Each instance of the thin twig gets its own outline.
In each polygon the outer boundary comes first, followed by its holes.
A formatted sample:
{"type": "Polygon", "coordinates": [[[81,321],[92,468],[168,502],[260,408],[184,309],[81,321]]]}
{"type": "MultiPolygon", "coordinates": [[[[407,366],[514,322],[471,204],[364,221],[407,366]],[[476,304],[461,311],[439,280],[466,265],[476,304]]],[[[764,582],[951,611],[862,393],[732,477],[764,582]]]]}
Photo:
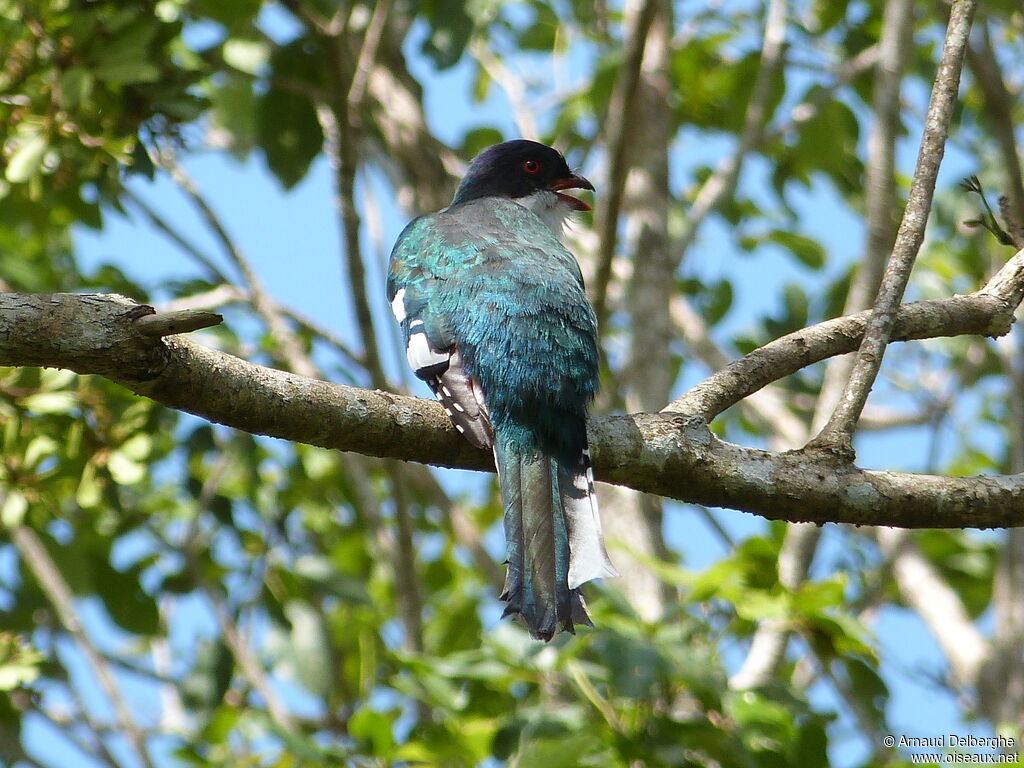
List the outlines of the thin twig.
{"type": "Polygon", "coordinates": [[[854,456],[852,437],[858,419],[879,370],[911,271],[923,238],[952,113],[957,99],[961,71],[968,42],[971,23],[978,0],[959,0],[953,3],[946,39],[926,117],[924,133],[906,208],[896,240],[854,368],[837,408],[823,430],[809,443],[809,447],[824,450],[848,460],[854,456]]]}
{"type": "MultiPolygon", "coordinates": [[[[168,633],[151,641],[151,653],[153,672],[160,682],[159,691],[161,706],[160,728],[165,733],[184,732],[187,720],[185,708],[178,682],[173,673],[173,656],[168,633]]],[[[167,593],[157,601],[161,627],[169,627],[176,599],[167,593]]]]}
{"type": "MultiPolygon", "coordinates": [[[[224,284],[205,292],[177,298],[157,307],[158,312],[174,312],[184,310],[210,310],[234,303],[252,303],[251,296],[244,289],[234,285],[224,284]]],[[[272,299],[267,299],[275,310],[296,325],[300,330],[305,331],[329,346],[356,365],[364,367],[363,357],[357,354],[332,330],[312,319],[285,305],[278,303],[272,299]]]]}
{"type": "Polygon", "coordinates": [[[183,250],[190,257],[206,270],[211,281],[215,283],[228,284],[232,282],[216,263],[197,246],[181,235],[177,228],[172,225],[159,213],[129,187],[125,186],[121,191],[122,197],[134,205],[153,227],[183,250]]]}
{"type": "Polygon", "coordinates": [[[132,711],[123,697],[112,672],[83,627],[74,604],[72,590],[33,529],[23,525],[9,528],[11,539],[23,561],[32,573],[39,586],[54,608],[63,627],[72,637],[83,653],[101,687],[113,706],[119,726],[138,759],[147,768],[154,768],[143,734],[132,717],[132,711]]]}
{"type": "Polygon", "coordinates": [[[347,97],[349,120],[353,125],[361,125],[363,119],[361,112],[366,93],[368,80],[374,66],[381,41],[385,32],[387,17],[394,0],[377,0],[367,27],[356,63],[347,97]]]}
{"type": "Polygon", "coordinates": [[[727,551],[731,551],[735,548],[736,544],[734,539],[712,510],[702,505],[693,505],[701,518],[719,539],[723,546],[727,551]]]}
{"type": "Polygon", "coordinates": [[[281,315],[276,304],[265,290],[241,250],[217,215],[188,174],[171,157],[165,157],[162,161],[178,184],[197,209],[204,221],[210,229],[241,276],[252,300],[253,307],[266,323],[271,335],[283,359],[294,372],[311,377],[318,374],[317,367],[302,349],[281,315]]]}
{"type": "Polygon", "coordinates": [[[599,236],[599,243],[593,303],[600,327],[604,326],[608,313],[607,300],[612,274],[612,264],[617,241],[617,232],[627,172],[627,146],[629,142],[632,122],[635,116],[633,107],[640,79],[640,71],[649,32],[659,6],[659,0],[639,0],[639,9],[634,2],[631,16],[631,25],[626,37],[625,60],[611,97],[605,131],[609,159],[606,186],[602,193],[596,226],[599,236]]]}
{"type": "Polygon", "coordinates": [[[1024,247],[1024,179],[1016,139],[1016,121],[1012,114],[1017,101],[1007,88],[1004,76],[993,49],[987,19],[980,24],[980,40],[968,50],[967,57],[976,83],[984,95],[985,107],[984,111],[992,125],[992,130],[999,145],[1002,167],[1007,175],[1008,186],[1007,195],[1008,228],[1017,248],[1024,247]]]}
{"type": "Polygon", "coordinates": [[[336,14],[329,19],[320,14],[319,10],[300,0],[282,0],[282,4],[298,18],[313,30],[324,36],[335,36],[343,33],[347,25],[348,19],[354,4],[348,3],[341,4],[336,14]],[[343,9],[348,11],[342,16],[343,9]]]}
{"type": "Polygon", "coordinates": [[[746,111],[737,149],[702,186],[689,211],[684,231],[677,245],[684,253],[693,242],[700,224],[722,201],[729,198],[735,191],[744,161],[748,154],[763,141],[765,125],[769,118],[768,103],[774,80],[783,61],[784,46],[788,3],[784,0],[771,0],[767,8],[759,67],[754,85],[746,111]]]}
{"type": "MultiPolygon", "coordinates": [[[[85,738],[77,733],[79,729],[68,727],[68,723],[59,718],[52,712],[42,706],[35,706],[31,709],[52,726],[54,730],[84,754],[90,756],[99,763],[110,768],[122,768],[121,764],[115,758],[100,735],[104,727],[92,719],[81,704],[79,697],[74,686],[68,685],[69,696],[75,701],[77,711],[81,717],[75,719],[76,724],[81,724],[91,737],[92,743],[87,742],[85,738]]],[[[52,768],[52,766],[40,768],[52,768]]]]}
{"type": "MultiPolygon", "coordinates": [[[[689,209],[683,232],[675,243],[681,260],[694,241],[701,225],[711,213],[730,197],[736,188],[744,157],[759,145],[744,146],[741,141],[733,154],[723,159],[715,170],[701,185],[689,209]]],[[[770,129],[761,131],[760,145],[767,145],[779,140],[816,116],[824,104],[834,97],[835,92],[868,69],[877,63],[881,47],[877,44],[865,49],[854,58],[844,62],[839,66],[832,84],[828,87],[815,90],[812,95],[791,110],[789,120],[770,129]]]]}
{"type": "Polygon", "coordinates": [[[172,335],[191,332],[202,329],[215,326],[223,322],[223,316],[219,314],[202,310],[179,310],[146,315],[134,321],[137,328],[145,335],[156,337],[164,337],[172,335]]]}
{"type": "Polygon", "coordinates": [[[521,137],[539,141],[540,135],[535,118],[527,97],[527,91],[522,74],[510,71],[503,60],[492,51],[488,44],[478,41],[473,44],[471,48],[474,59],[489,77],[497,83],[506,94],[513,113],[516,127],[521,137]]]}
{"type": "MultiPolygon", "coordinates": [[[[347,95],[329,102],[316,104],[316,111],[325,139],[325,151],[335,179],[335,202],[341,233],[344,263],[348,276],[349,289],[367,365],[373,386],[381,388],[387,387],[387,380],[382,367],[372,313],[367,295],[366,270],[359,235],[361,223],[355,200],[355,182],[358,165],[356,151],[359,134],[357,125],[353,122],[348,99],[350,88],[346,81],[345,55],[342,41],[336,38],[324,38],[328,51],[328,76],[334,92],[347,95]]],[[[378,42],[371,47],[375,55],[378,42]]]]}
{"type": "Polygon", "coordinates": [[[876,764],[885,766],[889,761],[889,752],[884,746],[883,735],[879,730],[862,693],[856,690],[851,682],[842,679],[834,673],[828,657],[814,650],[813,644],[808,643],[821,672],[848,708],[857,724],[859,733],[872,755],[876,764]]]}
{"type": "Polygon", "coordinates": [[[221,308],[232,303],[248,302],[249,298],[240,288],[231,284],[221,284],[216,287],[204,292],[179,297],[157,306],[157,312],[175,312],[185,310],[191,310],[210,311],[221,308]]]}
{"type": "Polygon", "coordinates": [[[394,500],[394,510],[396,529],[396,548],[393,564],[395,569],[397,598],[405,631],[406,649],[417,654],[424,650],[423,637],[422,601],[416,571],[416,552],[413,541],[412,510],[406,490],[404,478],[398,462],[388,461],[386,465],[386,473],[391,481],[391,494],[394,500]]]}
{"type": "Polygon", "coordinates": [[[294,732],[296,724],[283,701],[274,690],[267,674],[259,660],[246,641],[218,589],[202,583],[202,590],[211,605],[225,642],[239,666],[242,673],[264,700],[269,715],[281,729],[294,732]]]}

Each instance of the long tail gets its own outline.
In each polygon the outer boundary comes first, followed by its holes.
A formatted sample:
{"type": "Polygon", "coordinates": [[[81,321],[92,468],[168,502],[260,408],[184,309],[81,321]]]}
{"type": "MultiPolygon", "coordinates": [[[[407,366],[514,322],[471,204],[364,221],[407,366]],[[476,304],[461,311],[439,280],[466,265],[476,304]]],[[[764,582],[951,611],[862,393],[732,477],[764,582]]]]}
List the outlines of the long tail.
{"type": "Polygon", "coordinates": [[[520,615],[534,638],[549,641],[558,629],[574,633],[574,623],[592,626],[579,585],[591,579],[618,575],[605,552],[587,451],[583,451],[578,460],[569,466],[555,458],[538,452],[524,454],[508,444],[499,436],[496,441],[495,455],[504,506],[504,521],[507,546],[507,576],[502,597],[508,604],[503,615],[520,615]]]}

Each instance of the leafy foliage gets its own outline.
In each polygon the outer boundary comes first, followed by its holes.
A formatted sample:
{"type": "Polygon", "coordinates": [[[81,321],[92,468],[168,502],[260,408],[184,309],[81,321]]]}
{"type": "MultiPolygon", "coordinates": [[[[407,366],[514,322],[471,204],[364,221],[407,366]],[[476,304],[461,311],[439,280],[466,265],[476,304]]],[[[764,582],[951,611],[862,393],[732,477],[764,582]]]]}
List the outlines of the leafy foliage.
{"type": "MultiPolygon", "coordinates": [[[[672,553],[643,562],[670,598],[658,622],[643,618],[614,584],[591,595],[596,629],[543,646],[494,616],[498,569],[488,536],[500,516],[499,501],[451,493],[426,470],[241,435],[159,407],[101,379],[51,370],[3,369],[0,379],[0,755],[10,765],[135,764],[116,713],[93,705],[96,668],[111,670],[154,765],[731,766],[898,764],[877,750],[877,735],[889,732],[890,680],[869,623],[879,607],[908,608],[876,547],[859,531],[833,532],[844,554],[794,589],[778,576],[782,527],[747,536],[705,569],[684,569],[672,553]],[[758,625],[778,621],[798,638],[770,685],[733,691],[727,683],[758,625]],[[48,754],[30,737],[28,725],[61,728],[61,749],[48,754]],[[23,542],[33,536],[61,581],[50,581],[23,542]],[[853,756],[841,759],[853,709],[860,734],[853,756]],[[61,612],[60,589],[71,595],[74,622],[61,612]],[[811,695],[817,681],[845,703],[811,695]]],[[[0,0],[0,280],[5,291],[118,291],[146,301],[148,292],[111,264],[85,267],[74,256],[73,226],[102,227],[107,213],[134,210],[124,184],[130,172],[165,178],[178,157],[218,148],[243,160],[253,153],[285,190],[296,187],[325,153],[338,152],[322,116],[345,101],[327,72],[336,66],[352,84],[376,3],[231,1],[0,0]]],[[[768,84],[765,133],[748,160],[761,182],[742,181],[711,217],[738,269],[681,268],[674,284],[736,354],[840,311],[851,280],[818,223],[804,220],[801,194],[825,195],[845,212],[863,213],[863,139],[870,121],[872,77],[837,80],[835,53],[849,60],[879,42],[881,2],[800,2],[787,59],[768,84]],[[758,258],[772,258],[789,282],[752,318],[737,270],[758,258]]],[[[387,100],[372,86],[348,134],[362,174],[383,172],[404,200],[430,198],[451,182],[426,155],[467,158],[504,134],[478,121],[448,148],[424,129],[421,81],[464,65],[473,71],[479,101],[501,86],[501,69],[470,53],[479,45],[501,62],[579,67],[583,74],[541,117],[541,130],[581,155],[600,145],[626,56],[621,12],[588,2],[394,3],[374,55],[392,90],[387,100]]],[[[761,4],[727,3],[730,11],[679,8],[668,61],[667,134],[684,142],[738,144],[760,67],[761,4]]],[[[976,431],[979,424],[1000,435],[1010,422],[1004,358],[975,344],[952,340],[899,356],[886,388],[934,416],[923,428],[938,442],[945,428],[963,438],[954,455],[928,468],[961,472],[1010,470],[1012,456],[976,431]],[[955,372],[930,389],[919,384],[938,370],[955,372]],[[949,395],[970,388],[958,406],[949,395]]],[[[341,338],[254,299],[207,339],[229,353],[295,368],[296,358],[327,376],[367,380],[355,332],[341,338]],[[270,319],[282,322],[296,347],[284,346],[270,319]]],[[[991,611],[1003,538],[927,530],[913,541],[974,620],[991,611]]],[[[942,191],[916,289],[941,295],[974,287],[988,269],[982,236],[959,231],[960,199],[942,191]]],[[[682,233],[701,184],[715,172],[707,158],[674,167],[665,214],[674,237],[682,233]]],[[[821,376],[815,370],[782,383],[788,413],[808,423],[821,376]]],[[[631,319],[619,308],[609,327],[611,401],[632,402],[617,380],[631,319]]],[[[928,85],[938,19],[921,12],[915,46],[914,89],[928,85]]],[[[714,428],[731,439],[771,440],[765,425],[734,408],[714,428]]],[[[215,278],[166,284],[159,300],[196,299],[219,287],[215,278]]],[[[694,356],[667,344],[661,364],[687,382],[695,374],[694,356]]],[[[965,119],[964,142],[990,142],[985,122],[965,119]]],[[[979,150],[983,176],[999,162],[979,150]]],[[[1002,31],[1019,46],[1019,25],[1002,31]]]]}

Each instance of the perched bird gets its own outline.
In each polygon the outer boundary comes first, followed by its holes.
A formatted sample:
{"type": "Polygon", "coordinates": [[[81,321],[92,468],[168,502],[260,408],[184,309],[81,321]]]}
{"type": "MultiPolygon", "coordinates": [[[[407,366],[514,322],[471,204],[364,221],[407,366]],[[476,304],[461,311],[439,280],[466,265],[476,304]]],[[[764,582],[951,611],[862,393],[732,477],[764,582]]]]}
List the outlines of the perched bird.
{"type": "Polygon", "coordinates": [[[569,189],[594,189],[590,182],[571,171],[560,152],[533,141],[515,140],[488,147],[473,160],[449,207],[413,220],[400,235],[391,255],[387,289],[394,315],[401,326],[409,364],[445,407],[456,428],[475,446],[493,451],[503,500],[508,572],[502,597],[507,603],[504,615],[520,615],[533,637],[547,641],[560,629],[574,633],[574,622],[591,625],[579,586],[592,579],[617,575],[605,551],[594,490],[585,426],[586,412],[598,386],[597,318],[587,299],[580,267],[559,239],[570,212],[591,210],[588,204],[565,193],[569,189]]]}

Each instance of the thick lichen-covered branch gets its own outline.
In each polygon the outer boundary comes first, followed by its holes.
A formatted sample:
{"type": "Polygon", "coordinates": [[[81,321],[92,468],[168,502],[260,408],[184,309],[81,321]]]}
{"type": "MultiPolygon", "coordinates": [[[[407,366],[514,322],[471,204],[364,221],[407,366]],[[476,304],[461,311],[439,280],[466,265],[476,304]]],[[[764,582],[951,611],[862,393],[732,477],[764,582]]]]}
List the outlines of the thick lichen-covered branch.
{"type": "MultiPolygon", "coordinates": [[[[143,306],[119,296],[56,294],[44,295],[0,294],[0,364],[49,366],[102,375],[167,406],[252,433],[369,455],[466,469],[491,470],[491,456],[472,447],[451,426],[442,406],[432,401],[329,383],[259,366],[181,338],[158,339],[141,332],[135,325],[143,306]]],[[[868,471],[835,462],[819,453],[775,453],[730,444],[714,438],[700,414],[670,412],[593,418],[588,426],[598,479],[669,497],[752,512],[772,519],[918,527],[987,527],[1024,525],[1024,475],[960,478],[868,471]]],[[[919,335],[948,335],[964,331],[951,321],[965,296],[917,305],[919,335]]],[[[994,297],[987,325],[976,318],[980,332],[994,332],[992,318],[1005,313],[1005,300],[994,297]]]]}

